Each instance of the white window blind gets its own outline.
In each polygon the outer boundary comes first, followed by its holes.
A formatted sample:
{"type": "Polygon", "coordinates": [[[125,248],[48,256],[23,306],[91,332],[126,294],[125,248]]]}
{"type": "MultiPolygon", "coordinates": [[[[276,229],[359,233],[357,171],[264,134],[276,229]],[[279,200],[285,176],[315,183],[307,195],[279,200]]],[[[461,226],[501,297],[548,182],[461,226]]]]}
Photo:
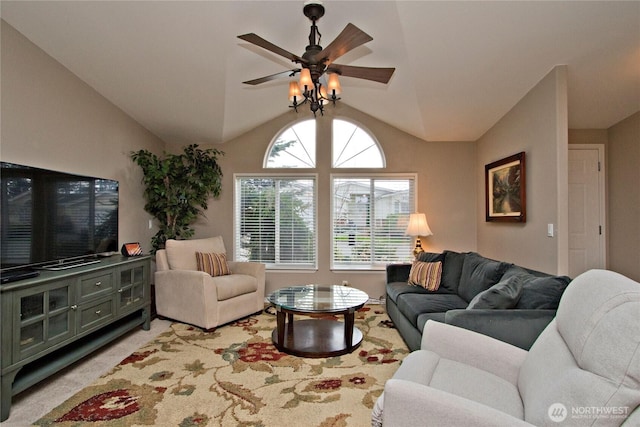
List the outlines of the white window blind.
{"type": "Polygon", "coordinates": [[[235,248],[236,260],[265,262],[268,268],[294,269],[299,268],[317,268],[316,233],[316,176],[277,177],[269,176],[236,176],[236,194],[235,248]]]}
{"type": "Polygon", "coordinates": [[[412,257],[412,238],[404,234],[410,213],[415,210],[415,175],[407,176],[355,177],[332,177],[332,249],[332,269],[370,269],[383,268],[387,263],[409,261],[412,257]]]}

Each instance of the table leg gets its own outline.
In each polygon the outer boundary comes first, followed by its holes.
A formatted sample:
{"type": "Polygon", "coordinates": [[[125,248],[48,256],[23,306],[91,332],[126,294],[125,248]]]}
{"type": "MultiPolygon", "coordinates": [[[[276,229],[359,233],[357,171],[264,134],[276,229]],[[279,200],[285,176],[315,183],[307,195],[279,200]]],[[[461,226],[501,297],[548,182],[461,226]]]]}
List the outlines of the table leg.
{"type": "Polygon", "coordinates": [[[347,350],[352,348],[353,336],[355,312],[350,310],[345,315],[345,338],[347,350]]]}
{"type": "Polygon", "coordinates": [[[282,310],[278,310],[277,313],[277,326],[278,344],[281,346],[285,345],[284,344],[285,326],[285,314],[282,310]]]}

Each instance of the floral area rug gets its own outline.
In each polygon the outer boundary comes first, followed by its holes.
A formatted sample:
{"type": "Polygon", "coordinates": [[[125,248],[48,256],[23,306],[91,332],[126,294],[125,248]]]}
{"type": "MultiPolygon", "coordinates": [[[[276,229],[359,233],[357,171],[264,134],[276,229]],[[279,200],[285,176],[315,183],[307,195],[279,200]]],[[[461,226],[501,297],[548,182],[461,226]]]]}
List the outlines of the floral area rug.
{"type": "Polygon", "coordinates": [[[383,309],[378,305],[367,305],[356,313],[356,325],[364,335],[362,345],[351,354],[327,358],[301,358],[279,352],[272,344],[271,334],[276,325],[276,317],[267,311],[218,328],[208,333],[189,325],[174,322],[168,330],[124,360],[92,385],[84,389],[35,423],[41,426],[140,426],[149,425],[186,427],[191,426],[359,426],[369,426],[371,410],[385,383],[397,369],[408,350],[398,333],[391,325],[383,309]]]}

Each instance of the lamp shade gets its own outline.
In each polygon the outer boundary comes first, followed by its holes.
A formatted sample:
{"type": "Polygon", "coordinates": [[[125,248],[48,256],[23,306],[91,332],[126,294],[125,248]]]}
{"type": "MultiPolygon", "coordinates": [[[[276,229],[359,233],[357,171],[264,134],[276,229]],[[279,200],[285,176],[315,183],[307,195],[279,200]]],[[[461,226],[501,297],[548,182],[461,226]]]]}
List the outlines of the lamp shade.
{"type": "Polygon", "coordinates": [[[341,93],[341,86],[338,78],[338,74],[334,73],[330,73],[329,76],[327,85],[329,90],[336,94],[336,95],[341,93]]]}
{"type": "Polygon", "coordinates": [[[295,99],[293,98],[296,97],[296,100],[299,101],[302,99],[302,94],[299,86],[297,82],[293,81],[292,80],[289,84],[289,99],[291,102],[295,99]]]}
{"type": "Polygon", "coordinates": [[[429,236],[433,235],[432,231],[431,231],[427,222],[426,217],[424,213],[411,213],[410,216],[409,223],[405,232],[406,235],[413,236],[429,236]]]}
{"type": "Polygon", "coordinates": [[[306,87],[307,89],[312,87],[313,86],[313,82],[311,78],[310,70],[308,68],[304,68],[301,70],[300,77],[300,87],[304,88],[306,87]]]}

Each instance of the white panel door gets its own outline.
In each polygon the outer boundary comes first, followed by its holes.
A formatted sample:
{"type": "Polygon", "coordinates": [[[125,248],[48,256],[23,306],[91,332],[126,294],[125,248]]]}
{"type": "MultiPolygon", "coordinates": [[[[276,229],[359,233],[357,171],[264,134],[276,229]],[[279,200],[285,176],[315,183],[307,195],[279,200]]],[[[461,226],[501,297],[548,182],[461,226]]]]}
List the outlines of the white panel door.
{"type": "Polygon", "coordinates": [[[603,147],[582,145],[578,148],[569,145],[569,275],[573,278],[583,272],[593,268],[605,268],[604,206],[604,180],[602,156],[603,147]]]}

